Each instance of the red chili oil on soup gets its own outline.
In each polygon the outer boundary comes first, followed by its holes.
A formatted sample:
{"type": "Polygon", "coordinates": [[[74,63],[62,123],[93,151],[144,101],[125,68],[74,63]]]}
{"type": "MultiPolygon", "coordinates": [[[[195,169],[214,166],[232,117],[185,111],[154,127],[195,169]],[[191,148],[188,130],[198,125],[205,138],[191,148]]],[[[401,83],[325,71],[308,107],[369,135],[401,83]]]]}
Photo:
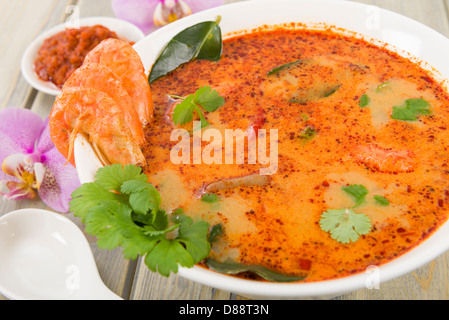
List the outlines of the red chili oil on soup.
{"type": "Polygon", "coordinates": [[[155,122],[146,129],[147,146],[145,152],[148,162],[145,172],[161,192],[164,208],[169,212],[182,207],[190,217],[207,220],[211,225],[222,224],[224,232],[213,244],[211,258],[220,261],[234,261],[242,264],[262,266],[279,273],[306,277],[303,281],[310,282],[342,277],[361,272],[371,265],[381,265],[403,254],[420,243],[448,219],[449,193],[448,145],[449,137],[449,97],[446,91],[419,65],[392,52],[351,36],[345,36],[329,31],[291,30],[277,29],[233,37],[224,42],[223,57],[217,62],[195,60],[151,84],[155,108],[155,122]],[[247,129],[256,124],[259,129],[279,129],[279,167],[266,186],[244,186],[217,192],[219,202],[212,204],[201,202],[200,195],[205,186],[218,181],[257,174],[262,165],[244,164],[172,164],[169,152],[177,142],[170,142],[170,135],[176,127],[171,118],[172,100],[169,95],[187,96],[206,84],[226,98],[226,104],[215,112],[205,114],[211,126],[224,134],[225,129],[247,129]],[[340,243],[319,226],[324,211],[350,208],[369,217],[372,225],[370,232],[349,243],[340,243]],[[428,102],[428,112],[417,113],[415,120],[392,119],[393,112],[402,112],[404,118],[422,101],[428,102]],[[355,185],[363,186],[367,191],[362,203],[355,206],[354,198],[342,188],[355,185]],[[279,66],[285,66],[273,74],[268,73],[279,66]]]}

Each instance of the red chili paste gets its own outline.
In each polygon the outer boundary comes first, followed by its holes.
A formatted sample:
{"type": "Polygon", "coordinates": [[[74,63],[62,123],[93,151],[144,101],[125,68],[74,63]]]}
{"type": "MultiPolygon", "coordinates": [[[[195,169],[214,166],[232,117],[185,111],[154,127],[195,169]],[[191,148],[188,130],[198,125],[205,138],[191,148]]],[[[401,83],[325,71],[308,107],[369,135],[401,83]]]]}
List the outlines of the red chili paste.
{"type": "Polygon", "coordinates": [[[50,81],[61,88],[72,72],[81,66],[87,53],[95,47],[102,41],[108,38],[118,38],[116,33],[101,25],[96,25],[91,27],[82,27],[78,29],[67,29],[45,40],[38,53],[38,57],[35,61],[35,70],[40,79],[46,81],[50,81]]]}

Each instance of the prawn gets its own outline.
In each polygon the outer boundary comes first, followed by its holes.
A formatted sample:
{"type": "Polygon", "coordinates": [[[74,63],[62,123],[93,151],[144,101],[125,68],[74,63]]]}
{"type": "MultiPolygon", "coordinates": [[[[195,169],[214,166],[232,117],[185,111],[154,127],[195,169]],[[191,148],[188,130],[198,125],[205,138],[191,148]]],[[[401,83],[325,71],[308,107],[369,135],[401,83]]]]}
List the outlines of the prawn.
{"type": "Polygon", "coordinates": [[[110,38],[103,41],[85,56],[84,64],[95,63],[105,65],[115,74],[121,79],[124,87],[127,91],[134,103],[135,109],[143,126],[148,125],[153,117],[153,104],[151,92],[143,64],[140,57],[133,47],[128,43],[122,40],[110,38]]]}
{"type": "Polygon", "coordinates": [[[92,144],[109,163],[120,164],[133,164],[143,166],[147,163],[138,142],[132,135],[132,131],[126,119],[122,113],[122,108],[106,93],[93,88],[81,87],[64,87],[61,93],[56,99],[51,112],[49,122],[50,132],[52,140],[59,151],[69,162],[75,165],[73,157],[73,148],[76,137],[79,133],[83,133],[87,135],[92,144]]]}
{"type": "Polygon", "coordinates": [[[410,172],[414,170],[416,165],[416,158],[414,153],[409,150],[399,150],[387,149],[374,145],[368,145],[366,146],[358,146],[354,149],[352,154],[356,159],[356,160],[364,165],[371,170],[376,172],[391,173],[410,172]]]}
{"type": "Polygon", "coordinates": [[[64,84],[64,88],[70,88],[83,87],[95,89],[104,92],[110,96],[121,110],[130,129],[134,138],[140,143],[144,143],[144,134],[142,125],[134,108],[132,99],[131,98],[125,89],[120,79],[107,67],[96,63],[87,63],[89,64],[84,64],[74,72],[64,84]]]}

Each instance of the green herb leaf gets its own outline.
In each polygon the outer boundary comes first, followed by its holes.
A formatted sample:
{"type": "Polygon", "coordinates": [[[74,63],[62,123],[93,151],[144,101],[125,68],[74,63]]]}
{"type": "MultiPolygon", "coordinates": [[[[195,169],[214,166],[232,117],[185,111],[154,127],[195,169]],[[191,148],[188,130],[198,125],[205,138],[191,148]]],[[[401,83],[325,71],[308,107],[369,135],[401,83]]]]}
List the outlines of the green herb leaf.
{"type": "Polygon", "coordinates": [[[194,96],[194,100],[193,102],[199,105],[209,112],[213,112],[217,110],[217,109],[225,104],[225,99],[220,95],[218,91],[212,90],[210,86],[203,86],[197,90],[194,96]]]}
{"type": "Polygon", "coordinates": [[[379,85],[376,89],[377,92],[379,92],[388,87],[390,83],[388,80],[387,82],[385,82],[379,85]]]}
{"type": "Polygon", "coordinates": [[[223,226],[220,224],[216,224],[218,225],[214,225],[209,232],[209,242],[212,243],[214,242],[216,238],[222,234],[223,234],[223,226]]]}
{"type": "Polygon", "coordinates": [[[310,127],[305,128],[302,132],[298,137],[303,140],[308,140],[306,141],[313,139],[316,135],[316,130],[310,127]]]}
{"type": "Polygon", "coordinates": [[[381,206],[388,206],[390,203],[390,201],[384,197],[377,195],[375,195],[374,198],[376,203],[381,206]]]}
{"type": "Polygon", "coordinates": [[[217,61],[220,59],[222,52],[222,34],[219,25],[222,17],[218,17],[216,21],[206,21],[187,28],[179,33],[169,42],[160,55],[153,66],[149,76],[149,82],[150,84],[163,76],[176,69],[183,64],[195,59],[199,59],[217,61]]]}
{"type": "Polygon", "coordinates": [[[182,102],[176,105],[173,116],[173,121],[175,125],[183,125],[188,123],[192,121],[193,119],[193,114],[195,110],[195,105],[194,107],[193,102],[194,96],[192,95],[185,98],[184,98],[182,102]]]}
{"type": "Polygon", "coordinates": [[[144,215],[150,211],[158,211],[161,203],[161,198],[159,193],[157,189],[152,185],[146,182],[143,182],[139,180],[130,180],[124,182],[121,187],[121,192],[129,195],[129,203],[135,212],[139,213],[144,215]]]}
{"type": "Polygon", "coordinates": [[[341,84],[337,85],[336,85],[332,87],[331,87],[323,92],[322,95],[323,98],[326,98],[331,96],[332,95],[341,88],[341,84]]]}
{"type": "Polygon", "coordinates": [[[179,264],[186,267],[190,267],[206,258],[210,251],[210,244],[208,240],[208,233],[209,225],[202,221],[194,223],[191,219],[180,212],[174,216],[174,221],[170,224],[169,217],[164,211],[159,209],[161,201],[160,194],[154,186],[147,182],[147,178],[138,167],[130,165],[128,166],[114,165],[99,169],[94,183],[84,184],[72,194],[73,199],[70,203],[70,210],[86,224],[86,231],[90,234],[96,236],[100,248],[113,249],[121,245],[125,258],[134,259],[139,255],[145,257],[145,262],[150,269],[166,276],[173,272],[177,272],[179,264]],[[176,230],[176,233],[169,235],[169,233],[176,230]]]}
{"type": "Polygon", "coordinates": [[[208,194],[204,194],[201,198],[201,201],[211,203],[213,203],[218,201],[218,196],[216,194],[212,193],[206,193],[208,194]]]}
{"type": "Polygon", "coordinates": [[[119,192],[123,183],[124,182],[130,180],[138,180],[143,182],[147,182],[148,178],[142,171],[139,167],[135,166],[124,166],[117,164],[113,164],[115,165],[107,166],[97,171],[95,178],[95,182],[102,187],[107,190],[113,190],[119,192]]]}
{"type": "Polygon", "coordinates": [[[193,258],[194,262],[197,263],[201,261],[206,258],[209,254],[210,250],[210,244],[208,240],[209,228],[209,224],[203,221],[194,222],[191,218],[185,215],[178,215],[175,219],[176,222],[179,223],[178,236],[176,239],[182,243],[185,248],[193,258]]]}
{"type": "Polygon", "coordinates": [[[104,249],[113,249],[123,244],[126,238],[131,237],[135,234],[140,232],[138,227],[131,218],[132,211],[130,207],[124,203],[109,201],[105,201],[89,210],[85,220],[86,228],[86,232],[97,237],[97,247],[104,249]]]}
{"type": "Polygon", "coordinates": [[[205,118],[200,107],[204,108],[206,111],[211,112],[216,111],[217,109],[225,104],[225,100],[216,90],[212,90],[210,86],[204,86],[199,88],[195,93],[183,98],[182,102],[176,105],[173,116],[173,120],[175,125],[183,125],[188,123],[192,121],[194,112],[197,112],[200,118],[202,127],[206,127],[209,123],[205,118]]]}
{"type": "Polygon", "coordinates": [[[392,119],[404,121],[416,121],[418,116],[423,115],[430,115],[431,111],[428,109],[430,105],[427,101],[421,98],[414,99],[407,99],[402,106],[397,106],[393,107],[392,116],[391,114],[392,119]]]}
{"type": "Polygon", "coordinates": [[[289,68],[297,64],[304,62],[304,60],[300,59],[302,60],[298,60],[288,63],[284,64],[274,68],[267,73],[268,76],[275,74],[281,71],[289,68]]]}
{"type": "Polygon", "coordinates": [[[194,261],[188,253],[183,246],[179,241],[175,240],[170,241],[166,239],[161,239],[154,247],[151,252],[147,254],[144,261],[148,268],[153,272],[157,272],[163,276],[168,277],[171,272],[176,273],[178,272],[178,264],[190,268],[194,266],[194,261]]]}
{"type": "Polygon", "coordinates": [[[323,231],[329,232],[332,238],[337,241],[344,244],[357,241],[361,235],[369,233],[372,227],[370,219],[364,214],[357,214],[351,209],[340,209],[336,210],[328,210],[322,214],[320,221],[320,226],[323,231]]]}
{"type": "Polygon", "coordinates": [[[369,105],[370,101],[370,99],[368,95],[367,94],[363,94],[360,99],[359,101],[359,105],[362,109],[363,108],[369,105]]]}
{"type": "Polygon", "coordinates": [[[348,194],[352,196],[355,202],[355,206],[358,206],[362,204],[365,200],[366,195],[368,194],[368,190],[362,185],[351,185],[343,187],[342,186],[342,190],[348,194]]]}
{"type": "Polygon", "coordinates": [[[85,218],[88,212],[91,208],[99,205],[105,201],[114,201],[118,202],[125,201],[126,198],[119,194],[112,192],[96,183],[86,183],[81,186],[77,189],[71,195],[72,199],[70,202],[70,211],[76,214],[76,216],[80,218],[83,223],[85,222],[85,218]]]}
{"type": "Polygon", "coordinates": [[[229,274],[233,274],[233,275],[244,272],[251,272],[256,274],[268,281],[275,282],[291,282],[304,280],[306,278],[303,276],[290,276],[278,273],[267,268],[262,266],[254,265],[247,265],[241,264],[234,262],[221,263],[214,260],[209,259],[205,262],[210,269],[220,273],[229,274]]]}
{"type": "Polygon", "coordinates": [[[207,240],[208,224],[203,222],[192,223],[191,219],[184,215],[178,215],[179,226],[178,237],[172,240],[161,238],[155,245],[153,249],[149,252],[145,258],[145,263],[149,269],[162,275],[168,277],[171,272],[178,273],[178,264],[185,267],[193,267],[195,263],[198,263],[206,258],[210,251],[210,244],[207,240]]]}

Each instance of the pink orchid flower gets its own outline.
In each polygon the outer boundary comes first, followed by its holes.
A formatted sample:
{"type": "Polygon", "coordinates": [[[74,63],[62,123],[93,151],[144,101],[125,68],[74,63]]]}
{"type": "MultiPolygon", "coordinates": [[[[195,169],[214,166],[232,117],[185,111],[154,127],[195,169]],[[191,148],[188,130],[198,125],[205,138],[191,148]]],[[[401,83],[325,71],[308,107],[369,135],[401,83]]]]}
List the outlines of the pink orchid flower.
{"type": "Polygon", "coordinates": [[[29,110],[17,108],[8,108],[0,111],[0,163],[2,167],[0,174],[0,180],[3,190],[5,186],[9,189],[8,193],[0,192],[5,197],[10,200],[33,199],[38,195],[45,204],[54,210],[63,213],[68,212],[72,192],[81,185],[76,170],[72,165],[66,164],[67,160],[63,157],[55,147],[50,138],[48,120],[44,121],[40,116],[29,110]]]}
{"type": "Polygon", "coordinates": [[[162,26],[191,14],[197,12],[224,4],[224,0],[112,0],[112,7],[113,11],[118,18],[128,21],[134,24],[147,34],[152,31],[157,27],[162,26]]]}

